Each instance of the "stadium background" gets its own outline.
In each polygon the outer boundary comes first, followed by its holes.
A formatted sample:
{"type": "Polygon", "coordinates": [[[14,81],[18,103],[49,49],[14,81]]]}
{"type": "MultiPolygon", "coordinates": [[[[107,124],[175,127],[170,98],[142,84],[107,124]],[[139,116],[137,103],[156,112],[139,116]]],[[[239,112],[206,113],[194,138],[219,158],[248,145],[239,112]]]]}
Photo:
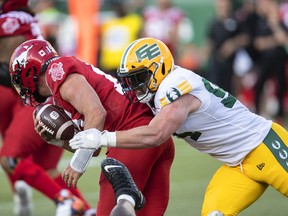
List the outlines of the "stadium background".
{"type": "MultiPolygon", "coordinates": [[[[168,216],[188,216],[199,216],[205,189],[211,177],[221,163],[206,155],[201,154],[182,141],[175,139],[176,149],[176,156],[172,167],[171,178],[171,197],[169,202],[169,206],[165,215],[168,216]]],[[[214,11],[213,4],[213,0],[174,0],[175,4],[179,6],[184,10],[186,14],[193,22],[194,34],[193,43],[200,45],[204,43],[205,33],[207,22],[213,15],[214,11]]],[[[287,216],[288,208],[287,199],[271,188],[270,187],[258,201],[242,213],[241,216],[287,216]]],[[[103,152],[99,158],[93,158],[84,176],[81,178],[78,186],[85,197],[92,206],[96,206],[98,194],[98,177],[100,170],[99,164],[104,157],[103,152]]],[[[10,187],[4,173],[0,167],[0,216],[12,216],[13,204],[13,199],[10,187]]],[[[41,194],[34,190],[33,192],[34,212],[34,216],[52,216],[55,212],[55,207],[53,203],[41,194]]],[[[62,171],[67,165],[72,155],[66,152],[58,168],[62,171]]],[[[58,8],[65,12],[66,10],[66,1],[63,0],[58,2],[58,8]]],[[[147,2],[153,3],[155,1],[149,0],[147,2]]],[[[240,1],[234,0],[236,5],[240,1]]]]}

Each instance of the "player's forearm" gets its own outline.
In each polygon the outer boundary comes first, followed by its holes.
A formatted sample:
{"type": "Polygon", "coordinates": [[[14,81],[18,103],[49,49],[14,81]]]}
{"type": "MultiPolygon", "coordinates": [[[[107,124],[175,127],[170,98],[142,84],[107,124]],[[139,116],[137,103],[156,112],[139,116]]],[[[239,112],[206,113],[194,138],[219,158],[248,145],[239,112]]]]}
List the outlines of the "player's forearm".
{"type": "Polygon", "coordinates": [[[161,131],[156,129],[152,130],[147,127],[148,126],[145,126],[136,128],[126,131],[117,131],[116,134],[116,147],[121,148],[131,148],[135,149],[146,148],[150,148],[155,147],[160,145],[166,140],[169,138],[169,134],[168,136],[161,136],[163,135],[161,131]]]}

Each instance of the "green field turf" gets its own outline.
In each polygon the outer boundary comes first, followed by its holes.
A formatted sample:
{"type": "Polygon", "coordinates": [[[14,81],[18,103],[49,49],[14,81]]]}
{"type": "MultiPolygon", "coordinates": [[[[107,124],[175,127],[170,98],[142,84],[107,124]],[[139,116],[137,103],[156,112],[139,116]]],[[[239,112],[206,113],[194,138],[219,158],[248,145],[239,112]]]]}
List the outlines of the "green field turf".
{"type": "MultiPolygon", "coordinates": [[[[168,216],[200,216],[201,204],[206,186],[215,170],[220,166],[220,163],[206,155],[201,154],[183,142],[176,140],[176,157],[172,168],[171,177],[171,197],[167,211],[165,215],[168,216]]],[[[287,199],[274,190],[268,189],[260,199],[241,214],[241,216],[288,216],[288,210],[287,199]]],[[[96,206],[98,193],[98,175],[100,170],[99,167],[100,162],[103,158],[103,156],[99,158],[95,158],[91,161],[91,165],[87,170],[84,176],[80,179],[79,186],[84,196],[91,204],[96,206]]],[[[12,216],[12,207],[13,209],[12,195],[10,191],[10,187],[2,170],[0,171],[0,216],[12,216]]],[[[34,216],[54,216],[55,208],[53,203],[41,194],[34,190],[33,194],[34,208],[34,216]]],[[[71,154],[66,152],[58,169],[63,170],[68,163],[71,154]]]]}

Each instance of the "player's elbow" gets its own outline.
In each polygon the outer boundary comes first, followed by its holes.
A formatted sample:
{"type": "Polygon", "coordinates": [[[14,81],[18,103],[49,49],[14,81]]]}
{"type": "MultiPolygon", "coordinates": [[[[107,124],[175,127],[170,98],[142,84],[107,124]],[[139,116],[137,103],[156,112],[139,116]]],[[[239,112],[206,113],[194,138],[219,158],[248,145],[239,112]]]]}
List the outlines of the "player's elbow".
{"type": "Polygon", "coordinates": [[[149,147],[155,147],[159,146],[169,138],[163,133],[164,132],[160,129],[155,129],[153,134],[150,138],[148,144],[149,142],[149,147]]]}

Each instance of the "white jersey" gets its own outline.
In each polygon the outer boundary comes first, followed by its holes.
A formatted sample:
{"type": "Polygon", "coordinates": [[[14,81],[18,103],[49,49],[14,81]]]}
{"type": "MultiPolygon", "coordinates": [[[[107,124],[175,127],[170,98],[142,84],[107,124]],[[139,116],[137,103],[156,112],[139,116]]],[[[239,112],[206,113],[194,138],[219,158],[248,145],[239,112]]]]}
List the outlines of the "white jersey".
{"type": "Polygon", "coordinates": [[[166,105],[173,102],[182,95],[186,94],[190,94],[198,98],[203,103],[196,112],[190,113],[187,119],[175,133],[176,136],[183,139],[193,147],[197,149],[201,152],[206,153],[230,166],[238,165],[248,153],[260,144],[264,139],[268,133],[272,125],[272,121],[268,120],[251,112],[234,97],[232,95],[193,72],[177,66],[162,82],[159,87],[155,96],[155,110],[156,114],[166,105]]]}

